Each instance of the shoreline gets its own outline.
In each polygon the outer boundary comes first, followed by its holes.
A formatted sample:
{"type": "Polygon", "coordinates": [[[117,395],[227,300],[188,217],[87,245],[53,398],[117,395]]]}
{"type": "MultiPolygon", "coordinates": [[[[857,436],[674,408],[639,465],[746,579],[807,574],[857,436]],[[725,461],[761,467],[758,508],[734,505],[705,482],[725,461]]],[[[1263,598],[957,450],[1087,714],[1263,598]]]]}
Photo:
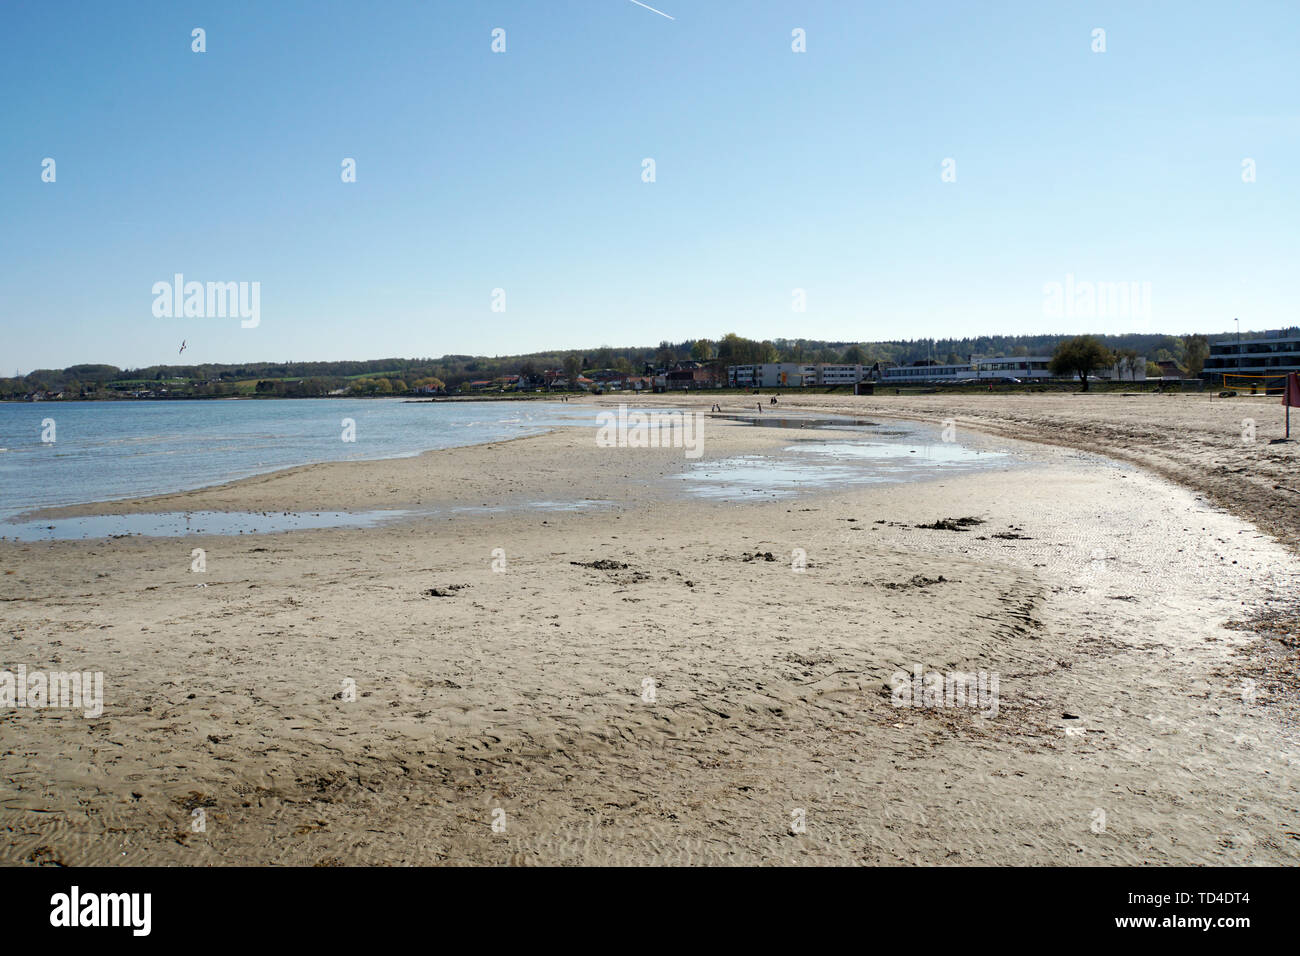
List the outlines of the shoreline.
{"type": "MultiPolygon", "coordinates": [[[[475,444],[505,443],[539,434],[556,426],[536,425],[530,433],[496,438],[475,438],[467,444],[457,444],[420,448],[413,451],[380,452],[370,457],[350,458],[327,458],[282,465],[275,465],[232,477],[219,478],[193,487],[180,487],[143,494],[127,494],[106,498],[98,498],[66,504],[31,507],[5,516],[4,522],[21,522],[53,518],[108,514],[120,504],[132,513],[140,511],[139,502],[163,498],[173,499],[189,493],[199,494],[218,489],[223,489],[242,481],[256,481],[275,474],[323,465],[374,462],[418,457],[442,450],[464,447],[475,444]]],[[[395,399],[376,400],[406,404],[395,399]]]]}
{"type": "MultiPolygon", "coordinates": [[[[596,425],[548,425],[539,433],[429,449],[410,454],[383,457],[311,462],[271,470],[195,488],[107,500],[92,501],[32,510],[13,516],[13,522],[130,514],[196,511],[293,511],[292,501],[302,495],[296,486],[320,485],[355,470],[372,471],[376,480],[384,478],[384,463],[409,462],[431,466],[441,457],[457,458],[456,453],[473,447],[511,450],[509,446],[563,432],[570,440],[570,447],[582,449],[596,433],[596,425]],[[245,493],[253,488],[267,486],[289,486],[278,497],[260,498],[245,493]],[[246,506],[237,503],[245,497],[256,501],[246,506]]],[[[724,456],[738,449],[777,450],[797,437],[794,430],[774,428],[750,441],[742,436],[753,426],[742,416],[722,414],[707,417],[710,440],[730,435],[719,443],[707,440],[704,447],[715,446],[702,460],[724,456]]],[[[407,498],[388,499],[379,507],[390,508],[421,505],[425,499],[415,498],[409,471],[405,476],[407,498]]],[[[798,430],[797,439],[845,440],[845,432],[813,428],[798,430]]],[[[677,457],[675,449],[649,449],[670,471],[677,457]]],[[[304,510],[351,511],[337,500],[329,506],[316,506],[304,510]]],[[[826,416],[807,416],[810,422],[825,423],[826,416]]],[[[854,432],[846,437],[859,439],[870,436],[854,432]]],[[[850,416],[835,416],[848,424],[850,416]]],[[[444,477],[455,477],[448,468],[444,477]]],[[[759,432],[768,431],[759,422],[759,432]]],[[[372,501],[365,510],[377,507],[372,501]]],[[[449,504],[455,497],[442,499],[449,504]]],[[[679,462],[683,467],[693,462],[679,462]]]]}
{"type": "MultiPolygon", "coordinates": [[[[1229,407],[1204,395],[1147,395],[1139,393],[1068,394],[1063,403],[1083,412],[1072,419],[1059,414],[1062,396],[856,396],[806,395],[785,392],[772,412],[849,417],[876,417],[934,428],[950,417],[958,428],[968,428],[989,437],[1093,453],[1139,467],[1206,496],[1226,510],[1253,523],[1300,554],[1300,437],[1287,444],[1272,444],[1263,434],[1253,446],[1233,440],[1239,433],[1243,409],[1265,417],[1276,402],[1250,399],[1229,407]],[[1150,422],[1115,422],[1099,404],[1137,398],[1156,413],[1171,403],[1198,402],[1198,414],[1212,409],[1219,431],[1194,433],[1195,446],[1171,452],[1164,442],[1137,448],[1151,439],[1150,422]],[[1251,467],[1262,467],[1261,478],[1232,480],[1225,475],[1241,474],[1251,467]]],[[[13,516],[13,520],[36,520],[109,514],[119,506],[131,514],[149,510],[148,503],[173,502],[188,495],[231,491],[242,482],[258,482],[308,469],[405,459],[417,459],[458,448],[502,445],[537,436],[519,437],[426,450],[401,456],[318,462],[295,465],[190,489],[30,510],[13,516]]],[[[717,396],[663,393],[636,396],[638,407],[698,410],[717,401],[717,396]]],[[[624,396],[587,396],[583,405],[596,411],[628,402],[624,396]]],[[[710,420],[716,423],[737,415],[757,417],[742,404],[710,420]]],[[[552,426],[548,431],[586,426],[552,426]]]]}

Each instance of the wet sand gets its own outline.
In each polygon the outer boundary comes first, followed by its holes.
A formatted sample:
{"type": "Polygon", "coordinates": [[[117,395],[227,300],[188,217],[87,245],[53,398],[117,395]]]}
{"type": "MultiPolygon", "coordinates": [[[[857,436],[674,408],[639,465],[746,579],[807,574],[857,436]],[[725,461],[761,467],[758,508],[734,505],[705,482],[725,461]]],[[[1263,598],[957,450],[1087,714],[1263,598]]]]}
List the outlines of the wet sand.
{"type": "MultiPolygon", "coordinates": [[[[782,406],[955,424],[963,441],[1013,456],[1006,466],[903,484],[810,487],[798,497],[724,501],[682,497],[682,451],[599,448],[583,429],[390,461],[319,465],[123,506],[112,511],[430,509],[434,515],[378,528],[297,531],[273,535],[0,544],[0,597],[10,638],[6,666],[104,671],[104,715],[18,709],[0,712],[0,859],[7,863],[235,864],[1070,864],[1293,863],[1300,859],[1296,802],[1294,685],[1285,683],[1286,625],[1270,638],[1256,615],[1285,612],[1300,571],[1287,526],[1267,478],[1166,480],[1183,461],[1234,463],[1245,454],[1219,434],[1240,410],[1160,397],[1111,406],[1053,396],[960,400],[807,396],[782,406]],[[913,669],[997,673],[997,715],[967,707],[894,707],[892,675],[913,669]],[[586,499],[599,507],[565,511],[525,506],[586,499]],[[207,572],[190,571],[194,547],[206,549],[207,572]],[[1045,441],[1114,453],[1119,462],[1045,441]]],[[[784,453],[792,433],[718,421],[707,426],[704,461],[784,453]]]]}
{"type": "MultiPolygon", "coordinates": [[[[1283,442],[1285,411],[1278,396],[1241,396],[1222,400],[1213,392],[1179,394],[1045,393],[974,395],[891,395],[870,396],[782,394],[777,409],[798,414],[822,413],[929,422],[937,426],[951,420],[959,433],[966,430],[1089,451],[1134,464],[1207,496],[1213,503],[1248,520],[1293,547],[1300,547],[1300,411],[1293,412],[1293,440],[1283,442]]],[[[643,403],[703,407],[711,403],[706,396],[646,396],[643,403]]],[[[724,409],[754,413],[749,397],[733,397],[723,403],[724,409]]]]}

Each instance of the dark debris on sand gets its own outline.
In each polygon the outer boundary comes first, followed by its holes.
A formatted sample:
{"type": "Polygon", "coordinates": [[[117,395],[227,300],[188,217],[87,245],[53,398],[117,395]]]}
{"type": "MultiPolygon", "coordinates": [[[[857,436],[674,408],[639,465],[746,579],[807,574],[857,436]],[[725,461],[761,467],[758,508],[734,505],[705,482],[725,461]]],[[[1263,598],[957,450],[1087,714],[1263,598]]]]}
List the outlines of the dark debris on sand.
{"type": "Polygon", "coordinates": [[[974,517],[963,517],[961,518],[948,518],[940,519],[930,524],[919,524],[914,526],[919,529],[955,531],[966,531],[971,527],[983,524],[985,520],[974,517]]]}
{"type": "Polygon", "coordinates": [[[1249,612],[1244,619],[1231,620],[1225,624],[1226,628],[1252,634],[1254,639],[1234,652],[1232,663],[1219,671],[1231,693],[1239,694],[1249,685],[1252,703],[1273,705],[1278,708],[1281,722],[1293,730],[1300,726],[1300,600],[1291,599],[1249,612]]]}
{"type": "Polygon", "coordinates": [[[422,592],[425,596],[440,597],[449,597],[453,596],[455,592],[469,587],[469,585],[459,584],[455,585],[450,585],[445,588],[434,587],[422,592]]]}
{"type": "Polygon", "coordinates": [[[925,588],[940,583],[949,583],[950,580],[941,575],[936,578],[931,578],[918,574],[908,580],[903,582],[886,582],[881,585],[887,589],[898,590],[910,588],[925,588]]]}

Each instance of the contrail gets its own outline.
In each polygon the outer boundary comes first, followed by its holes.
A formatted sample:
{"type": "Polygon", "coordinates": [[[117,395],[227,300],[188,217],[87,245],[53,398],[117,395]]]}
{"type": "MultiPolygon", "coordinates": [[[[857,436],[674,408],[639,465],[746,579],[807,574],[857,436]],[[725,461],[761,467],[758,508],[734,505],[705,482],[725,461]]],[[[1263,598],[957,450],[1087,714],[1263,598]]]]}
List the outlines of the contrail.
{"type": "Polygon", "coordinates": [[[671,20],[675,20],[675,18],[646,4],[641,2],[641,0],[629,0],[632,2],[647,9],[671,20]]]}

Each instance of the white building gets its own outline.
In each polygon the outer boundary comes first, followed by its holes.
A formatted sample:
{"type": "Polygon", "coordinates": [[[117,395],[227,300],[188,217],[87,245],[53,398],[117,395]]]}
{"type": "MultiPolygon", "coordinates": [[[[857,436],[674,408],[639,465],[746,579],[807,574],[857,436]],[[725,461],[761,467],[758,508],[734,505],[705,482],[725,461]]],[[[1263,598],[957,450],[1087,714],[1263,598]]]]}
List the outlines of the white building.
{"type": "MultiPolygon", "coordinates": [[[[912,382],[948,383],[986,380],[991,382],[996,380],[1017,379],[1023,382],[1044,380],[1056,377],[1050,372],[1050,356],[995,356],[974,359],[970,362],[953,365],[936,365],[902,366],[881,370],[880,381],[884,384],[912,382]]],[[[1097,371],[1096,378],[1129,381],[1146,381],[1146,358],[1138,357],[1132,369],[1126,366],[1121,368],[1119,364],[1097,371]]]]}
{"type": "Polygon", "coordinates": [[[819,364],[817,368],[817,385],[855,384],[864,378],[864,367],[859,364],[819,364]]]}
{"type": "Polygon", "coordinates": [[[728,366],[727,373],[728,385],[732,387],[798,387],[820,385],[852,385],[862,380],[868,373],[861,364],[844,364],[762,363],[764,364],[728,366]]]}
{"type": "Polygon", "coordinates": [[[1236,337],[1225,338],[1210,344],[1210,352],[1203,369],[1203,376],[1213,382],[1221,380],[1222,374],[1281,376],[1293,371],[1300,371],[1300,326],[1286,329],[1252,334],[1238,342],[1236,337]]]}
{"type": "Polygon", "coordinates": [[[975,367],[970,363],[955,365],[903,366],[881,369],[879,381],[886,384],[912,382],[954,382],[974,379],[977,374],[975,367]]]}
{"type": "Polygon", "coordinates": [[[798,363],[763,363],[750,365],[727,366],[728,385],[735,387],[799,387],[816,384],[817,376],[815,365],[798,363]]]}

